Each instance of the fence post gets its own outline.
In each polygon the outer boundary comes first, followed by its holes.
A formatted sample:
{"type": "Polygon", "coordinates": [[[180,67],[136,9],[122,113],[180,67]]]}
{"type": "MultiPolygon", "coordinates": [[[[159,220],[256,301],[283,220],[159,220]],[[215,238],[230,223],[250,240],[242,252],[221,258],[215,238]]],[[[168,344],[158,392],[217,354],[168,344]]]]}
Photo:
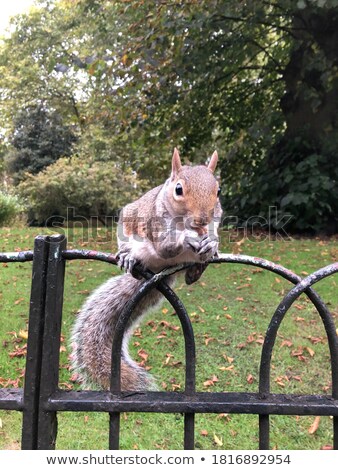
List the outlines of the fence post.
{"type": "Polygon", "coordinates": [[[38,449],[50,450],[55,448],[57,429],[57,417],[55,411],[47,411],[47,402],[50,396],[58,390],[59,370],[59,359],[61,327],[64,284],[65,262],[62,256],[62,252],[66,247],[66,238],[62,235],[56,235],[49,238],[50,245],[49,250],[46,286],[45,319],[41,374],[38,432],[38,449]]]}
{"type": "Polygon", "coordinates": [[[35,238],[34,246],[30,306],[28,330],[27,351],[25,374],[24,393],[24,402],[21,446],[23,450],[32,450],[37,449],[38,419],[39,399],[41,371],[44,322],[47,268],[49,245],[48,237],[39,236],[35,238]]]}

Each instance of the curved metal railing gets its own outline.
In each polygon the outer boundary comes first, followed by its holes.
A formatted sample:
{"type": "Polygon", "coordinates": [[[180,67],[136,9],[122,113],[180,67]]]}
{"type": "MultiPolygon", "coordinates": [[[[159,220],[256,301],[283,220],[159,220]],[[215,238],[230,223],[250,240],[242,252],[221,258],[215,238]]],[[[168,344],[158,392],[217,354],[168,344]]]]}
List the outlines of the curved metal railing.
{"type": "Polygon", "coordinates": [[[116,265],[117,261],[113,254],[89,250],[67,250],[64,236],[36,237],[34,251],[0,254],[0,263],[33,261],[32,288],[26,373],[24,390],[0,389],[0,408],[24,411],[22,448],[54,448],[56,436],[56,415],[58,411],[104,411],[110,413],[110,449],[119,448],[119,427],[120,413],[124,411],[181,412],[185,415],[184,436],[184,448],[191,449],[194,445],[194,416],[196,412],[210,413],[221,412],[259,414],[259,449],[269,449],[269,414],[333,415],[334,448],[338,449],[338,338],[333,318],[327,306],[312,287],[323,279],[338,272],[338,263],[331,264],[303,278],[282,266],[261,258],[232,254],[222,254],[208,264],[234,263],[255,266],[277,274],[294,285],[280,302],[267,328],[261,354],[258,393],[231,392],[196,392],[195,373],[196,355],[193,329],[185,307],[177,295],[166,283],[166,278],[175,272],[186,269],[188,265],[175,266],[155,275],[137,268],[145,280],[138,292],[126,305],[116,326],[112,349],[111,391],[67,391],[58,389],[58,368],[64,275],[67,260],[84,259],[101,261],[116,265]],[[181,323],[185,346],[185,389],[181,392],[120,392],[120,363],[123,335],[131,316],[139,301],[153,288],[158,289],[174,308],[181,323]],[[271,394],[270,389],[271,358],[277,334],[286,314],[295,301],[304,292],[316,309],[322,321],[328,341],[332,380],[332,395],[311,395],[271,394]]]}

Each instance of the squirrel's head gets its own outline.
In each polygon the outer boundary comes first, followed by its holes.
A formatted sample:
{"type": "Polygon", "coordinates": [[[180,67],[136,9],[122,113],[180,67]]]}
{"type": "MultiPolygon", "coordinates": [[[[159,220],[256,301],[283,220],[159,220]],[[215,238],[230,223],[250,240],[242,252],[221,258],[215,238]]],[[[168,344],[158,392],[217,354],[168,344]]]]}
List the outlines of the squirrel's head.
{"type": "Polygon", "coordinates": [[[167,197],[175,215],[183,217],[190,228],[195,231],[200,235],[207,232],[207,227],[214,218],[216,205],[219,205],[219,195],[220,189],[219,184],[214,174],[218,159],[216,150],[212,155],[208,165],[190,166],[182,165],[178,150],[175,148],[172,159],[172,170],[167,189],[167,197]]]}

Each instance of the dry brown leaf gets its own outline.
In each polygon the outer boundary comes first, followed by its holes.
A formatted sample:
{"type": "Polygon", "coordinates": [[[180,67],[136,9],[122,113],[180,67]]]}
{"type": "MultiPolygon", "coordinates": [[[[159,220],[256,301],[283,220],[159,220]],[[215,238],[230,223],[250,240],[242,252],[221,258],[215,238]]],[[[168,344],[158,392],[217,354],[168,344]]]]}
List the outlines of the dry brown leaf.
{"type": "Polygon", "coordinates": [[[252,374],[248,374],[247,379],[247,383],[252,384],[254,381],[254,376],[253,378],[252,374]]]}
{"type": "Polygon", "coordinates": [[[250,287],[252,285],[249,283],[247,283],[236,287],[236,290],[240,290],[244,288],[250,287]]]}
{"type": "Polygon", "coordinates": [[[313,357],[315,355],[315,351],[308,347],[306,347],[306,349],[310,356],[313,357]]]}
{"type": "Polygon", "coordinates": [[[287,346],[285,347],[291,347],[293,345],[292,341],[288,340],[283,340],[281,344],[281,347],[287,346]]]}
{"type": "Polygon", "coordinates": [[[224,371],[228,370],[232,370],[234,369],[234,365],[231,365],[227,367],[223,366],[218,368],[220,369],[218,370],[224,371]]]}
{"type": "Polygon", "coordinates": [[[300,304],[295,304],[295,308],[299,310],[301,310],[305,309],[305,306],[300,304]]]}
{"type": "Polygon", "coordinates": [[[320,416],[316,416],[313,422],[308,430],[309,435],[310,434],[314,434],[318,429],[320,422],[321,417],[320,416]]]}
{"type": "Polygon", "coordinates": [[[215,339],[216,338],[208,337],[210,338],[206,338],[205,340],[205,344],[207,347],[210,341],[214,341],[215,339]]]}
{"type": "Polygon", "coordinates": [[[144,349],[140,349],[137,354],[138,354],[138,356],[142,358],[145,363],[148,359],[149,355],[144,349]]]}

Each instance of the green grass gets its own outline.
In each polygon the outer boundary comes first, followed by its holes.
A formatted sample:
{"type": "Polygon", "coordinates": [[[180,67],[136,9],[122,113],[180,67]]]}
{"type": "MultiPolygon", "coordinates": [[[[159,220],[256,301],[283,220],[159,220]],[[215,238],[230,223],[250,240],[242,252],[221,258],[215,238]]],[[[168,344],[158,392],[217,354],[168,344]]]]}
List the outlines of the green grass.
{"type": "MultiPolygon", "coordinates": [[[[185,286],[182,279],[176,284],[176,291],[184,303],[191,318],[195,334],[197,353],[197,391],[257,391],[259,364],[263,338],[270,319],[279,302],[290,287],[289,283],[276,275],[250,266],[224,264],[210,266],[199,282],[191,286],[185,286]]],[[[272,391],[278,393],[331,393],[330,365],[327,341],[321,320],[306,297],[302,296],[287,314],[279,332],[273,355],[271,382],[272,391]]],[[[24,351],[29,306],[31,263],[8,263],[0,268],[0,386],[22,386],[25,361],[24,351]]],[[[146,365],[157,378],[160,390],[184,390],[184,349],[180,324],[171,306],[166,303],[147,317],[131,340],[130,348],[137,361],[146,353],[146,365]]],[[[247,241],[231,244],[224,233],[222,252],[240,252],[269,259],[285,266],[302,276],[338,259],[337,239],[300,239],[288,241],[247,241]]],[[[75,387],[68,368],[69,332],[76,314],[89,292],[118,271],[116,267],[104,263],[76,260],[67,263],[61,354],[60,387],[65,388],[75,387]]],[[[179,414],[161,415],[141,413],[121,415],[121,448],[126,449],[181,449],[183,437],[183,417],[179,414]]],[[[196,416],[196,449],[256,449],[258,445],[258,417],[246,415],[216,415],[202,414],[196,416]]],[[[57,449],[106,449],[108,445],[108,416],[104,413],[59,413],[57,449]]],[[[271,446],[280,449],[318,449],[332,442],[332,418],[322,417],[316,433],[308,433],[315,417],[273,416],[271,420],[271,446]]],[[[47,230],[25,228],[0,229],[0,252],[32,249],[34,236],[47,230]]],[[[20,448],[21,413],[0,411],[0,448],[20,448]]],[[[116,252],[114,236],[102,230],[84,240],[80,230],[68,231],[71,247],[81,247],[116,252]]],[[[337,276],[330,276],[315,287],[329,306],[336,321],[338,314],[337,276]]]]}

